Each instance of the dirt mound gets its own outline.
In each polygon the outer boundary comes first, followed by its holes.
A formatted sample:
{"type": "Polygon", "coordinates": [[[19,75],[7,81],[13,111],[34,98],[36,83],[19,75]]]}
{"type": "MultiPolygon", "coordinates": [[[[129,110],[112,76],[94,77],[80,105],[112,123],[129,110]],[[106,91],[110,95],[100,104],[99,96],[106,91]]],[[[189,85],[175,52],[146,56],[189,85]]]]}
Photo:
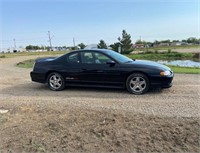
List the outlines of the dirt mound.
{"type": "Polygon", "coordinates": [[[97,111],[93,110],[68,107],[41,108],[36,106],[26,105],[23,105],[11,108],[6,108],[10,112],[5,114],[0,114],[0,151],[21,152],[199,152],[200,150],[199,146],[200,126],[198,118],[186,118],[182,117],[176,118],[149,116],[146,115],[111,111],[97,111]]]}

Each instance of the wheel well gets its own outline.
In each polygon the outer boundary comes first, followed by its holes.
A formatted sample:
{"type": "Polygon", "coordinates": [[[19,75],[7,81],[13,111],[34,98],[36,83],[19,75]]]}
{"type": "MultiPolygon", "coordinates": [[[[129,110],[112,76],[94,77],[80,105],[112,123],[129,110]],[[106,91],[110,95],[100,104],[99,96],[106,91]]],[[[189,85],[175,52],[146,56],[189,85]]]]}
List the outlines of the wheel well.
{"type": "Polygon", "coordinates": [[[45,76],[45,82],[47,82],[47,79],[49,75],[50,74],[54,72],[56,73],[60,73],[56,71],[48,71],[45,76]]]}
{"type": "MultiPolygon", "coordinates": [[[[140,73],[145,75],[148,79],[150,78],[148,74],[144,72],[138,71],[133,71],[129,73],[128,73],[125,78],[125,84],[127,79],[131,74],[136,73],[140,73]]],[[[151,80],[149,80],[149,81],[150,81],[151,80]]]]}

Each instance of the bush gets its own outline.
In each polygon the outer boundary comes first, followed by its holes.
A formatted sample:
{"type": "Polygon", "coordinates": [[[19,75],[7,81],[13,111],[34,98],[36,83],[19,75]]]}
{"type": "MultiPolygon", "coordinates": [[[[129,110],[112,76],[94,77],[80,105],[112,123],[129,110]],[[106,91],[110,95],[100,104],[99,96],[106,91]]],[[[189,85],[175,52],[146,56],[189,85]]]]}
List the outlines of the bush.
{"type": "Polygon", "coordinates": [[[123,51],[122,54],[129,54],[133,51],[131,50],[127,51],[123,51]]]}
{"type": "Polygon", "coordinates": [[[155,54],[158,54],[158,50],[155,50],[155,54]]]}
{"type": "Polygon", "coordinates": [[[193,58],[195,58],[200,59],[200,53],[194,53],[193,58]]]}
{"type": "Polygon", "coordinates": [[[0,55],[0,58],[5,58],[7,56],[3,55],[0,55]]]}
{"type": "Polygon", "coordinates": [[[152,51],[146,51],[143,53],[148,54],[152,54],[154,52],[152,51]]]}

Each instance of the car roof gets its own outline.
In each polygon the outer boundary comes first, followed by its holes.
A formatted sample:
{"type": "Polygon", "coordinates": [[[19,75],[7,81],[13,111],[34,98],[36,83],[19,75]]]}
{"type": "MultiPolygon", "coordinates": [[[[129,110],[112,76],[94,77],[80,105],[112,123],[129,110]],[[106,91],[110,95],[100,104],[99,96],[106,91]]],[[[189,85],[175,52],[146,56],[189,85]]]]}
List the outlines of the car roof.
{"type": "Polygon", "coordinates": [[[114,50],[102,49],[83,49],[79,50],[76,50],[69,53],[76,52],[86,52],[91,51],[98,52],[107,53],[108,51],[112,51],[114,50]]]}

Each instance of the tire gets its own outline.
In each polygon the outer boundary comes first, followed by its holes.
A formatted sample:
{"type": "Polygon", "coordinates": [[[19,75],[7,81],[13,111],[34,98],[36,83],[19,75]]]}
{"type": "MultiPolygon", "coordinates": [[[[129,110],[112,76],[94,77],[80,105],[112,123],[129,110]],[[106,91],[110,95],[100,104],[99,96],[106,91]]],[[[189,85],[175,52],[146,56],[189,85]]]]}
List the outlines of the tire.
{"type": "Polygon", "coordinates": [[[132,74],[127,78],[126,83],[126,87],[129,92],[133,94],[139,95],[144,93],[148,91],[149,87],[149,80],[147,76],[141,73],[134,73],[132,74]]]}
{"type": "Polygon", "coordinates": [[[60,91],[64,89],[65,87],[65,82],[63,76],[58,73],[54,72],[50,74],[49,75],[47,79],[47,81],[49,89],[53,90],[54,91],[60,91]]]}

